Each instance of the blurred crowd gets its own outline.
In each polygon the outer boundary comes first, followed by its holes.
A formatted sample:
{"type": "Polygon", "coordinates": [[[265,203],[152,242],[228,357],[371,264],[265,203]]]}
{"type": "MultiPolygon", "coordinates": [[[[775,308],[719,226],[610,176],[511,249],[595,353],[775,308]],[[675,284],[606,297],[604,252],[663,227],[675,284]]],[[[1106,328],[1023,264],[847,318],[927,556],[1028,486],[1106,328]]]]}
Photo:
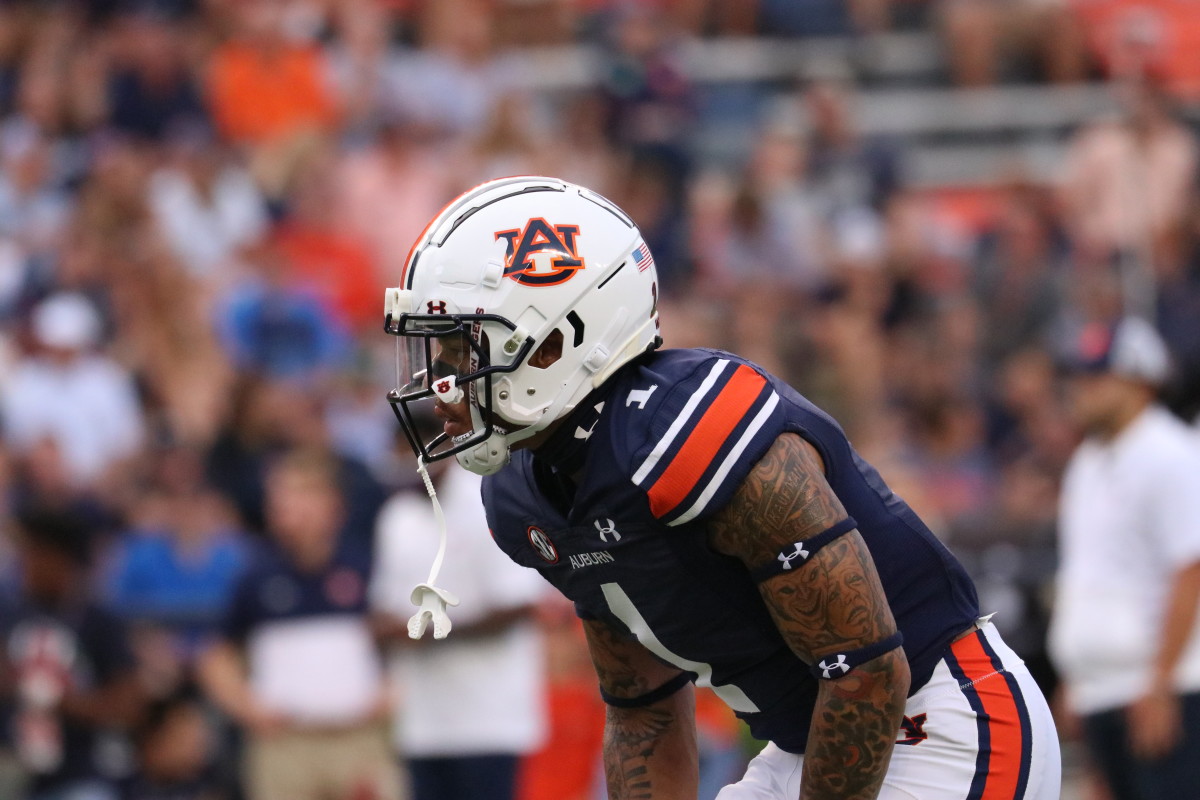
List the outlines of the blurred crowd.
{"type": "MultiPolygon", "coordinates": [[[[1196,188],[1197,140],[1186,113],[1200,88],[1200,24],[1184,0],[641,0],[6,0],[0,3],[0,431],[0,796],[41,800],[272,800],[270,786],[316,763],[330,783],[310,796],[337,800],[406,797],[403,753],[385,727],[398,711],[378,653],[401,646],[403,603],[372,589],[381,536],[434,536],[433,530],[398,530],[381,511],[416,489],[414,466],[384,399],[395,369],[379,303],[424,224],[454,195],[490,177],[515,174],[559,175],[610,196],[639,223],[658,263],[667,345],[727,347],[782,375],[844,423],[854,443],[967,563],[1005,635],[1051,692],[1057,679],[1043,652],[1059,478],[1078,437],[1064,410],[1059,361],[1084,328],[1136,312],[1154,321],[1176,363],[1165,399],[1185,419],[1200,412],[1200,196],[1196,188]],[[1119,113],[1072,130],[1061,169],[1050,176],[1015,167],[984,188],[910,186],[906,142],[863,135],[853,115],[859,85],[853,63],[837,74],[756,81],[738,88],[755,102],[722,106],[679,57],[686,43],[725,36],[796,42],[836,36],[867,44],[887,31],[932,31],[942,54],[941,86],[1109,82],[1119,113]],[[569,45],[600,54],[582,87],[537,90],[518,69],[528,48],[569,45]],[[707,127],[735,113],[753,115],[737,158],[707,159],[699,146],[707,127]],[[300,623],[328,611],[347,624],[316,630],[300,623]],[[338,755],[377,752],[373,767],[360,769],[338,755]],[[305,737],[270,749],[293,728],[305,737]]],[[[526,760],[516,779],[525,800],[592,797],[601,711],[569,612],[548,599],[501,592],[509,604],[493,623],[532,632],[545,716],[518,738],[526,760]]],[[[733,769],[746,746],[728,717],[713,709],[703,729],[714,769],[733,769]]]]}

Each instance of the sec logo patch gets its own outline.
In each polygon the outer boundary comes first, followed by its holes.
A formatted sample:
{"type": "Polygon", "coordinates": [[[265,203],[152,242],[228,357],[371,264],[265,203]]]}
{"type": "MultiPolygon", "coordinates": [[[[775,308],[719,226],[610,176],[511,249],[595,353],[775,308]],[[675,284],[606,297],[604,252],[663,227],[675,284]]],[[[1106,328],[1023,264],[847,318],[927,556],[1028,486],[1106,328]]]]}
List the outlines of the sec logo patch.
{"type": "Polygon", "coordinates": [[[536,526],[530,526],[527,530],[527,536],[530,543],[538,553],[540,557],[548,563],[554,564],[559,561],[559,555],[553,543],[546,533],[536,526]]]}

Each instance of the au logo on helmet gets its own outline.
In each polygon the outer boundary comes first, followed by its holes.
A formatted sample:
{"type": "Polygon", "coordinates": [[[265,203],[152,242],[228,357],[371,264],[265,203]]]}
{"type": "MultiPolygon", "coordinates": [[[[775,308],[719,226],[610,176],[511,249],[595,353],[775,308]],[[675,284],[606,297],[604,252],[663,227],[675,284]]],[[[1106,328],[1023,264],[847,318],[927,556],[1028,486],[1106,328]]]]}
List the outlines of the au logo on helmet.
{"type": "Polygon", "coordinates": [[[506,261],[504,275],[524,285],[542,287],[560,284],[568,280],[585,267],[584,260],[578,257],[576,238],[579,234],[579,225],[552,225],[543,218],[530,218],[522,228],[495,232],[495,238],[506,240],[506,261]]]}

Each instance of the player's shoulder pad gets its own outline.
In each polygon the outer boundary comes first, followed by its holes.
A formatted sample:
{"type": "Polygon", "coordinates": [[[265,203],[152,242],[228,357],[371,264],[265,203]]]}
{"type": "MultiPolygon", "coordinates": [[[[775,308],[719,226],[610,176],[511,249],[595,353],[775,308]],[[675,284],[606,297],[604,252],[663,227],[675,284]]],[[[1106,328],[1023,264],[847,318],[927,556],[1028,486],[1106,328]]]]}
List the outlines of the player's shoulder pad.
{"type": "Polygon", "coordinates": [[[614,404],[615,451],[633,483],[646,492],[653,516],[670,525],[679,525],[702,519],[721,509],[785,426],[780,398],[769,375],[746,360],[720,350],[696,349],[662,351],[623,374],[609,401],[614,404]]]}

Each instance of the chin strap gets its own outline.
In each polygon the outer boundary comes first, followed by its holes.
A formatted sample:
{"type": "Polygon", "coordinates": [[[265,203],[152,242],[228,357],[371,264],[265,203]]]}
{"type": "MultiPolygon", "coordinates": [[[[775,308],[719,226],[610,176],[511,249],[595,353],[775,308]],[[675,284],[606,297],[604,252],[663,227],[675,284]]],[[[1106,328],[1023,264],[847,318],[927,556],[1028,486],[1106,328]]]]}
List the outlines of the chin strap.
{"type": "Polygon", "coordinates": [[[435,583],[444,559],[447,543],[447,530],[443,512],[423,459],[418,459],[418,472],[422,478],[432,503],[438,528],[439,546],[427,582],[419,584],[411,591],[411,602],[420,608],[408,621],[408,636],[413,639],[420,639],[432,620],[434,639],[445,639],[453,626],[447,612],[447,606],[458,606],[459,600],[453,593],[437,587],[435,583]]]}

